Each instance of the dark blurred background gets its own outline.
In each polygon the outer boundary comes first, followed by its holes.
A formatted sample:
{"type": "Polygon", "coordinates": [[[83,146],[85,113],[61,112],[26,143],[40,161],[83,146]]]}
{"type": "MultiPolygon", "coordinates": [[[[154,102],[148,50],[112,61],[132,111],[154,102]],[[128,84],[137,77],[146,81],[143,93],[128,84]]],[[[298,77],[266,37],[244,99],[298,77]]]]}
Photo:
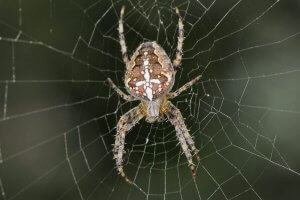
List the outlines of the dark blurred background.
{"type": "Polygon", "coordinates": [[[0,0],[0,200],[20,199],[65,199],[114,199],[216,199],[254,200],[259,199],[299,199],[300,173],[299,144],[300,100],[300,53],[300,1],[296,0],[215,0],[166,1],[50,0],[0,0]],[[109,76],[125,91],[123,82],[124,68],[121,56],[117,30],[119,12],[122,5],[126,5],[125,22],[125,33],[129,56],[141,42],[156,40],[170,56],[174,57],[177,41],[177,18],[173,7],[178,7],[184,19],[185,31],[184,55],[182,65],[177,74],[174,90],[199,74],[203,75],[202,81],[172,101],[181,111],[200,151],[201,162],[197,164],[197,178],[193,180],[175,136],[174,129],[168,122],[149,124],[142,120],[126,137],[125,171],[135,182],[130,186],[116,173],[111,151],[118,118],[139,102],[125,102],[108,87],[106,80],[109,76]]]}

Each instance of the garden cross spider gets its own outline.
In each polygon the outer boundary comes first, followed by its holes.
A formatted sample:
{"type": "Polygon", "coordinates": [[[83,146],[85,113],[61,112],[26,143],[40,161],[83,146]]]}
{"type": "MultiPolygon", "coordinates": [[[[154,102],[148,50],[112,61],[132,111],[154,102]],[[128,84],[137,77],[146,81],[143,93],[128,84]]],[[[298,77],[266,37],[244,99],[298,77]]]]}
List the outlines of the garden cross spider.
{"type": "Polygon", "coordinates": [[[121,8],[118,31],[123,60],[126,65],[125,84],[127,90],[130,95],[126,94],[122,91],[108,78],[111,87],[124,99],[127,101],[141,100],[141,104],[122,115],[117,125],[117,131],[115,139],[115,143],[113,149],[113,155],[116,162],[117,171],[128,183],[132,184],[132,182],[125,174],[123,170],[123,156],[124,152],[125,136],[128,132],[133,127],[145,116],[147,122],[152,123],[156,121],[160,121],[164,116],[175,126],[176,136],[187,159],[189,168],[192,172],[193,177],[195,177],[195,166],[193,162],[193,156],[200,160],[198,153],[193,140],[184,122],[184,119],[179,109],[174,106],[169,100],[177,96],[182,92],[189,88],[201,78],[201,74],[178,89],[174,92],[170,92],[174,84],[176,71],[181,63],[182,55],[182,50],[184,35],[183,23],[178,8],[174,8],[179,18],[178,25],[178,39],[176,57],[172,63],[166,53],[155,41],[151,42],[145,42],[140,45],[129,60],[127,54],[127,49],[124,34],[123,19],[125,7],[121,8]]]}

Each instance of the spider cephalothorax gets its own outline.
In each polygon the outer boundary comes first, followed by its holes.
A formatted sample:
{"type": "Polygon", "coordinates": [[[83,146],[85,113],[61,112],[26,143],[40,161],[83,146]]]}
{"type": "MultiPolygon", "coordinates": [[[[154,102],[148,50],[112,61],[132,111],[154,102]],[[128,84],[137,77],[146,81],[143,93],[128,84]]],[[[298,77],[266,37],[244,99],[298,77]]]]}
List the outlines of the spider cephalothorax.
{"type": "Polygon", "coordinates": [[[129,183],[133,183],[125,174],[123,170],[123,157],[125,140],[125,136],[132,127],[143,118],[145,117],[147,121],[151,123],[159,120],[166,116],[169,121],[175,126],[176,134],[177,138],[186,157],[193,176],[195,176],[195,167],[193,163],[194,154],[199,161],[198,151],[195,146],[192,138],[187,129],[180,111],[168,100],[177,96],[182,92],[190,87],[201,78],[201,74],[174,92],[170,92],[174,84],[176,69],[180,66],[182,55],[182,49],[184,37],[183,23],[178,9],[176,7],[176,13],[179,17],[178,28],[179,33],[177,46],[176,57],[172,63],[164,50],[155,42],[146,42],[141,44],[129,60],[127,54],[127,49],[125,41],[123,23],[123,18],[125,7],[123,6],[121,10],[119,24],[119,36],[123,60],[126,65],[125,82],[126,89],[130,95],[125,94],[114,84],[110,78],[107,78],[112,88],[123,98],[128,101],[141,100],[140,104],[123,115],[120,119],[117,125],[117,133],[113,150],[114,158],[116,161],[117,169],[120,174],[129,183]]]}

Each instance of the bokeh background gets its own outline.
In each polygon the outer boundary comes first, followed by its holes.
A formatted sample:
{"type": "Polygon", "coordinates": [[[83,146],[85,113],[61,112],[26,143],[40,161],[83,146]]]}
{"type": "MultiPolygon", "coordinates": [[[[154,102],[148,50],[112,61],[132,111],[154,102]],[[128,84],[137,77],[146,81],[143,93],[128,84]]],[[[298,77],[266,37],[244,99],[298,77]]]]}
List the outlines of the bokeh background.
{"type": "Polygon", "coordinates": [[[300,53],[300,0],[235,0],[143,1],[71,0],[0,0],[0,200],[93,199],[214,199],[218,200],[227,199],[253,200],[258,199],[298,199],[300,182],[299,136],[300,108],[300,53]],[[184,55],[182,65],[177,74],[174,89],[179,87],[199,74],[203,75],[201,82],[172,101],[181,111],[200,151],[201,162],[197,164],[197,178],[193,180],[175,136],[174,129],[168,122],[149,124],[142,120],[127,136],[126,143],[125,171],[135,182],[130,186],[116,174],[111,149],[114,142],[115,126],[120,116],[139,102],[125,102],[108,87],[106,80],[109,76],[125,91],[123,82],[124,66],[122,62],[117,30],[119,12],[122,5],[126,5],[125,24],[125,34],[130,56],[141,42],[156,40],[164,48],[170,57],[174,57],[177,39],[177,18],[173,7],[178,6],[184,19],[185,31],[184,55]]]}

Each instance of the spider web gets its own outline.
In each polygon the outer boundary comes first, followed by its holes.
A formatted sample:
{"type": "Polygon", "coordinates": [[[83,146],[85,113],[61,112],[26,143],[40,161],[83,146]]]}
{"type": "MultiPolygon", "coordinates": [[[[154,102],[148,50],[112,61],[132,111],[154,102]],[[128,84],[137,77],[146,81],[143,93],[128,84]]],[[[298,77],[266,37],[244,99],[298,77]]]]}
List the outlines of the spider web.
{"type": "Polygon", "coordinates": [[[50,0],[46,1],[2,0],[0,7],[0,200],[21,199],[111,199],[208,199],[212,200],[245,199],[296,199],[299,195],[300,174],[299,145],[300,95],[298,86],[300,78],[299,55],[300,36],[299,21],[299,2],[278,0],[210,0],[166,1],[50,0]],[[174,129],[169,122],[149,124],[142,120],[126,137],[125,172],[135,182],[130,186],[117,174],[112,153],[116,124],[121,115],[138,104],[138,102],[124,102],[105,82],[109,76],[125,91],[123,82],[124,70],[117,33],[118,18],[121,5],[126,5],[125,20],[125,36],[130,56],[141,42],[156,40],[173,59],[177,42],[177,18],[173,8],[177,5],[184,20],[185,32],[184,54],[182,65],[176,76],[175,89],[202,73],[203,77],[201,81],[172,101],[180,109],[201,156],[201,163],[196,163],[197,171],[196,180],[192,177],[175,135],[174,129]]]}

